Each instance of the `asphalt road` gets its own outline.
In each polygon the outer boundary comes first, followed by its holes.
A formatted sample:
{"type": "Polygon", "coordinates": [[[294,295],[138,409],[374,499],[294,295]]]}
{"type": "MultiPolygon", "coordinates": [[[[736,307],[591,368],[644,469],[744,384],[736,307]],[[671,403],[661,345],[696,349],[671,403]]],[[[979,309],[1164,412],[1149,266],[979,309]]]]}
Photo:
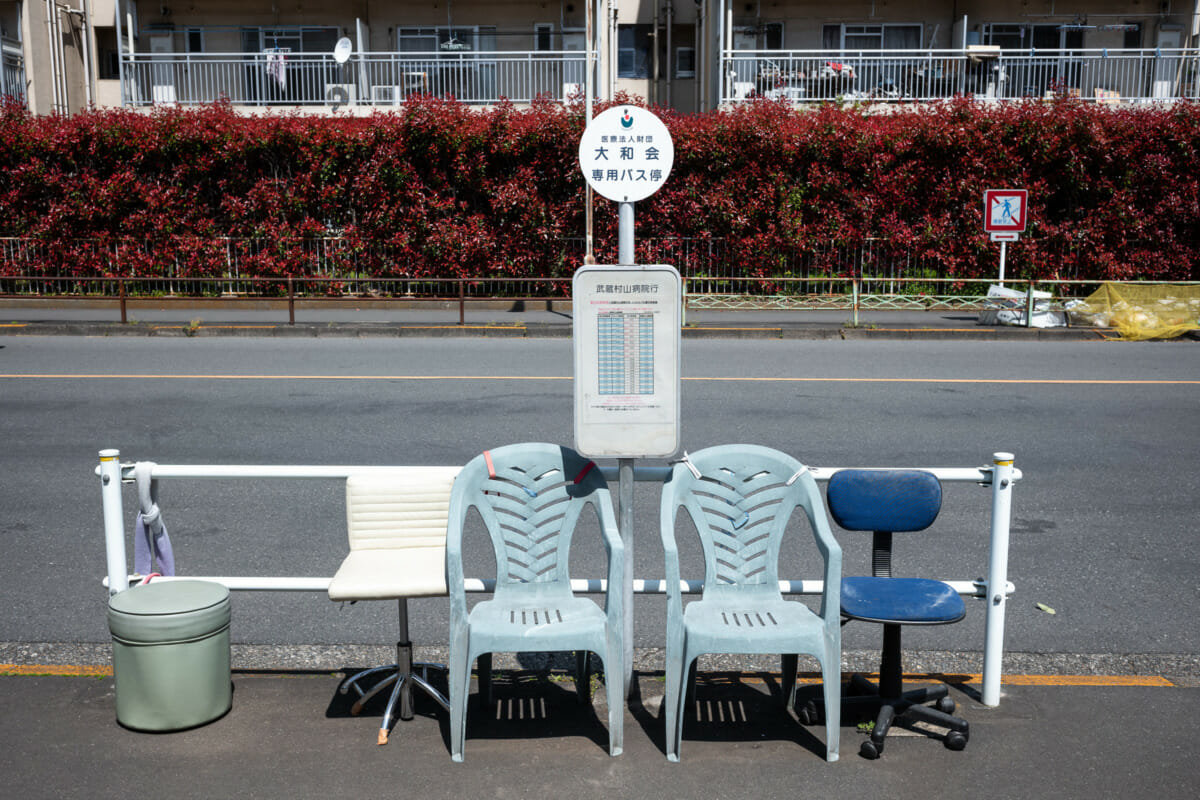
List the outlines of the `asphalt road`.
{"type": "MultiPolygon", "coordinates": [[[[1070,343],[694,340],[683,346],[683,444],[687,450],[734,441],[769,444],[818,466],[980,466],[996,451],[1012,451],[1025,478],[1015,488],[1009,573],[1018,590],[1009,606],[1006,649],[1026,653],[1200,653],[1200,540],[1194,534],[1198,489],[1200,348],[1178,343],[1070,343]]],[[[8,337],[0,341],[0,530],[3,597],[0,642],[107,642],[100,484],[94,473],[99,449],[119,448],[124,459],[165,463],[460,464],[487,448],[525,439],[572,443],[571,341],[564,339],[336,339],[8,337]]],[[[219,482],[163,482],[161,503],[182,574],[331,575],[345,551],[341,489],[335,482],[219,482]]],[[[339,607],[319,595],[242,593],[235,597],[234,641],[253,643],[386,643],[395,613],[386,603],[339,607]]],[[[935,528],[897,541],[896,571],[952,579],[980,577],[986,570],[988,492],[975,486],[954,486],[935,528]]],[[[905,631],[911,648],[980,650],[983,642],[983,606],[971,606],[967,621],[955,626],[905,631]]],[[[636,574],[662,576],[655,487],[638,485],[636,574]]],[[[413,640],[445,643],[445,603],[437,600],[413,603],[413,640]]],[[[653,597],[637,600],[635,633],[639,647],[662,643],[663,601],[653,597]]],[[[869,537],[840,532],[848,574],[869,571],[869,537]]],[[[877,628],[851,625],[845,629],[845,647],[877,647],[877,628]]],[[[576,576],[600,575],[599,547],[584,547],[575,563],[576,576]]],[[[132,522],[135,495],[126,489],[126,513],[132,522]]]]}

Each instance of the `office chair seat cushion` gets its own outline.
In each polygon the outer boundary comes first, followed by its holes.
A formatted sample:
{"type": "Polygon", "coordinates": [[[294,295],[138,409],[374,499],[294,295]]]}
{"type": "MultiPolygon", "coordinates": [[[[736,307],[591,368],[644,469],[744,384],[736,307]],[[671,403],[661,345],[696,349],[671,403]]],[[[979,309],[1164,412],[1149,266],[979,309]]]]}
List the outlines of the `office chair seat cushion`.
{"type": "Polygon", "coordinates": [[[394,549],[363,549],[351,551],[337,571],[329,586],[328,593],[332,601],[374,600],[444,596],[448,594],[446,585],[445,548],[440,546],[394,549]]]}
{"type": "Polygon", "coordinates": [[[957,622],[965,616],[966,611],[964,601],[952,587],[941,581],[917,578],[848,577],[841,581],[841,612],[845,617],[872,622],[911,625],[931,625],[957,622]]]}

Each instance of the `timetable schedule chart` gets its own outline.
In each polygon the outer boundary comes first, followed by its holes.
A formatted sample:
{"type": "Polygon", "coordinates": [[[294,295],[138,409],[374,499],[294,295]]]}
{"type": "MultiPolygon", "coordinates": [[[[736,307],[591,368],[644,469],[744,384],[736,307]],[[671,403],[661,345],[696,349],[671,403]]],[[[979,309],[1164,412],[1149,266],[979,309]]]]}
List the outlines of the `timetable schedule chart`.
{"type": "Polygon", "coordinates": [[[610,311],[598,314],[598,393],[602,395],[654,395],[654,347],[653,326],[654,318],[652,313],[610,311]]]}

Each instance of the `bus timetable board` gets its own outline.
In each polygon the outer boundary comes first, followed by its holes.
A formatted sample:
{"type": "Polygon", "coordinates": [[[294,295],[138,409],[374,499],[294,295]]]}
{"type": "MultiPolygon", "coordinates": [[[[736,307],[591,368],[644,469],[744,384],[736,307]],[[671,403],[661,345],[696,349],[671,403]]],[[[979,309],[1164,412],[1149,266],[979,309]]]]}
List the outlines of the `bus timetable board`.
{"type": "Polygon", "coordinates": [[[679,450],[681,282],[678,272],[669,265],[620,266],[587,265],[578,269],[573,280],[574,404],[576,450],[591,457],[671,457],[679,450]]]}

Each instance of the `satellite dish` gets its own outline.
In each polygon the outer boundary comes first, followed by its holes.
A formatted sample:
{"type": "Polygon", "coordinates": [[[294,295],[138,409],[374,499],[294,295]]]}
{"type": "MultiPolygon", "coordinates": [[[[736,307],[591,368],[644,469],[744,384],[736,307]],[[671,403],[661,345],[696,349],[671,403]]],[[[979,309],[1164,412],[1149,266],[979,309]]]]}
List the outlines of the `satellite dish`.
{"type": "Polygon", "coordinates": [[[333,54],[335,61],[340,64],[346,63],[349,59],[353,49],[352,41],[346,37],[342,37],[336,43],[333,54]]]}

